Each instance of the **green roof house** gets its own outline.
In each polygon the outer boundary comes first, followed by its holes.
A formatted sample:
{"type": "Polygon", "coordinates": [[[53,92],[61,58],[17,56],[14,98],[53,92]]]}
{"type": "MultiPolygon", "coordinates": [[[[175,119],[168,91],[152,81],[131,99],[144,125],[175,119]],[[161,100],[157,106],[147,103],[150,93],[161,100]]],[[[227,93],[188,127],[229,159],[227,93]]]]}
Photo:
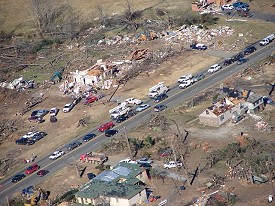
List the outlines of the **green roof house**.
{"type": "Polygon", "coordinates": [[[110,170],[106,170],[101,173],[93,179],[88,182],[80,187],[79,191],[75,195],[77,202],[76,204],[89,205],[100,205],[121,206],[125,206],[138,205],[145,202],[147,198],[145,189],[144,184],[148,179],[147,173],[145,169],[141,167],[137,164],[125,163],[124,162],[118,164],[114,169],[110,170]]]}

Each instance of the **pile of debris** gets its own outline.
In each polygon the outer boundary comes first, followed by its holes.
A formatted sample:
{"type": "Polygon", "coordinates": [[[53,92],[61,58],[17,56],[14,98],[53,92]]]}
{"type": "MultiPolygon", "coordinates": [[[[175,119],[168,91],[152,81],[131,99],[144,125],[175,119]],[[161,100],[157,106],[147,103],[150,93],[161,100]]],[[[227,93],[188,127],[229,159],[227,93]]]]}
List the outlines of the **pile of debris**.
{"type": "Polygon", "coordinates": [[[124,35],[126,36],[119,35],[112,38],[107,39],[107,38],[102,39],[97,42],[97,46],[108,46],[115,45],[130,44],[134,44],[143,41],[153,40],[159,38],[161,38],[171,43],[177,43],[183,41],[188,43],[197,42],[207,43],[217,37],[221,37],[232,36],[235,30],[227,26],[221,26],[216,29],[206,29],[201,25],[192,25],[189,27],[186,25],[182,25],[179,29],[175,30],[158,32],[152,31],[146,31],[141,34],[133,35],[124,35]]]}
{"type": "Polygon", "coordinates": [[[32,89],[36,87],[37,85],[34,80],[29,80],[29,81],[24,79],[23,76],[22,76],[18,78],[13,80],[12,82],[2,82],[0,83],[0,87],[11,89],[17,89],[19,91],[23,91],[27,89],[32,89]]]}
{"type": "Polygon", "coordinates": [[[257,129],[263,132],[271,132],[273,130],[273,126],[272,126],[267,123],[263,121],[258,121],[255,125],[257,129]]]}
{"type": "Polygon", "coordinates": [[[219,28],[215,29],[204,29],[202,25],[193,25],[189,27],[188,28],[186,25],[182,25],[179,30],[168,31],[162,32],[163,38],[164,36],[165,41],[174,42],[184,41],[189,43],[196,42],[207,43],[217,37],[224,37],[233,35],[234,31],[233,29],[227,26],[220,26],[219,28]]]}

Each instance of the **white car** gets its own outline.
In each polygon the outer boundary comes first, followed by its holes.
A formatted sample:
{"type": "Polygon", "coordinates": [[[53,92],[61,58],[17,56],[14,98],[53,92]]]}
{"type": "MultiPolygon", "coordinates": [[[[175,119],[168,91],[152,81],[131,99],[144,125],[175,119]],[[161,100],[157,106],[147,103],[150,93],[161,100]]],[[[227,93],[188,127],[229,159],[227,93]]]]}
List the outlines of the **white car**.
{"type": "Polygon", "coordinates": [[[164,164],[164,168],[167,169],[176,168],[177,167],[181,167],[184,165],[180,162],[170,161],[168,163],[164,164]]]}
{"type": "Polygon", "coordinates": [[[215,64],[213,65],[208,69],[208,73],[214,73],[221,69],[222,68],[219,64],[215,64]]]}
{"type": "Polygon", "coordinates": [[[136,112],[140,112],[144,110],[145,110],[151,106],[147,104],[143,104],[139,106],[136,110],[136,112]]]}
{"type": "Polygon", "coordinates": [[[52,153],[52,154],[49,158],[49,159],[54,160],[60,157],[66,153],[63,151],[56,151],[52,153]]]}
{"type": "Polygon", "coordinates": [[[179,86],[180,89],[183,89],[189,87],[191,84],[192,86],[193,81],[189,80],[185,81],[183,81],[179,86]]]}
{"type": "Polygon", "coordinates": [[[131,158],[127,158],[125,159],[120,161],[120,163],[125,162],[127,163],[138,164],[136,161],[129,159],[131,158]]]}
{"type": "Polygon", "coordinates": [[[50,116],[56,116],[58,114],[59,110],[58,108],[51,108],[50,111],[50,116]]]}
{"type": "Polygon", "coordinates": [[[129,98],[124,101],[130,104],[132,104],[139,105],[143,103],[141,100],[137,99],[132,97],[133,98],[129,98]]]}
{"type": "Polygon", "coordinates": [[[234,8],[234,6],[232,5],[224,5],[222,7],[221,5],[221,9],[224,11],[225,10],[233,10],[234,8]]]}
{"type": "Polygon", "coordinates": [[[192,74],[187,74],[189,75],[182,76],[178,79],[178,83],[182,83],[184,81],[191,80],[193,76],[192,74]]]}
{"type": "Polygon", "coordinates": [[[63,109],[63,112],[66,113],[71,111],[75,105],[73,104],[75,103],[69,103],[65,105],[63,109]]]}

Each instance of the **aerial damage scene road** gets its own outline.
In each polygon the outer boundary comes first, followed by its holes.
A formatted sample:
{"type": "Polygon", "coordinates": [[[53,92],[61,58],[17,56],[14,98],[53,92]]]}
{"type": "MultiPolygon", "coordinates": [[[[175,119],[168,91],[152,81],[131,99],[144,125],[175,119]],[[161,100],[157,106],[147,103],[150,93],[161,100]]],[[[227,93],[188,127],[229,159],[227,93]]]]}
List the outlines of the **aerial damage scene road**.
{"type": "Polygon", "coordinates": [[[275,59],[275,5],[273,0],[234,1],[200,1],[194,2],[186,0],[159,1],[155,0],[125,1],[72,1],[35,0],[15,2],[8,0],[1,4],[0,67],[0,205],[11,206],[57,205],[72,206],[88,205],[113,206],[130,206],[134,205],[161,206],[262,206],[274,204],[275,156],[274,129],[275,99],[274,95],[275,59]]]}

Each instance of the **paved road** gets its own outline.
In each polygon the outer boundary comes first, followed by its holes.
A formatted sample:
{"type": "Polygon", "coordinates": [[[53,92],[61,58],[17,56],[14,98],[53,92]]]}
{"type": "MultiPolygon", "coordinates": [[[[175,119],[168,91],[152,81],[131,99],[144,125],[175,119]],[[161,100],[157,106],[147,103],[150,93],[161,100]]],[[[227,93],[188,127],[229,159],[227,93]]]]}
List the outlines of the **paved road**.
{"type": "MultiPolygon", "coordinates": [[[[48,176],[63,168],[68,164],[72,164],[78,159],[81,154],[96,150],[104,142],[108,140],[103,134],[100,134],[95,128],[90,131],[99,135],[93,140],[70,152],[69,153],[64,146],[59,149],[67,152],[63,157],[54,161],[52,161],[46,156],[38,160],[37,163],[43,169],[49,170],[51,174],[49,174],[44,177],[39,177],[34,174],[30,175],[16,184],[11,183],[11,177],[1,181],[0,184],[1,185],[0,192],[0,205],[6,201],[6,196],[12,197],[15,192],[20,192],[24,188],[28,186],[36,184],[43,181],[48,176]]],[[[234,64],[223,68],[218,72],[214,74],[207,74],[207,67],[203,72],[207,77],[196,83],[190,87],[183,90],[180,90],[177,85],[172,86],[171,90],[168,94],[169,98],[162,102],[162,104],[166,104],[169,108],[173,107],[190,98],[198,93],[208,89],[219,83],[230,76],[234,75],[238,72],[243,68],[260,60],[267,56],[275,51],[274,43],[264,47],[258,47],[258,51],[247,57],[250,59],[246,64],[240,65],[234,64]]],[[[145,102],[152,106],[151,108],[135,116],[120,124],[116,125],[116,129],[120,131],[117,135],[122,135],[125,127],[129,130],[138,126],[143,122],[150,118],[150,117],[153,112],[153,107],[155,104],[152,99],[145,102]]],[[[81,139],[84,135],[76,137],[76,139],[81,139]]],[[[25,171],[23,170],[17,172],[22,173],[25,171]]]]}
{"type": "Polygon", "coordinates": [[[273,14],[261,13],[263,12],[250,11],[251,15],[252,13],[252,18],[264,20],[268,22],[268,21],[271,22],[275,22],[275,15],[273,14]]]}

